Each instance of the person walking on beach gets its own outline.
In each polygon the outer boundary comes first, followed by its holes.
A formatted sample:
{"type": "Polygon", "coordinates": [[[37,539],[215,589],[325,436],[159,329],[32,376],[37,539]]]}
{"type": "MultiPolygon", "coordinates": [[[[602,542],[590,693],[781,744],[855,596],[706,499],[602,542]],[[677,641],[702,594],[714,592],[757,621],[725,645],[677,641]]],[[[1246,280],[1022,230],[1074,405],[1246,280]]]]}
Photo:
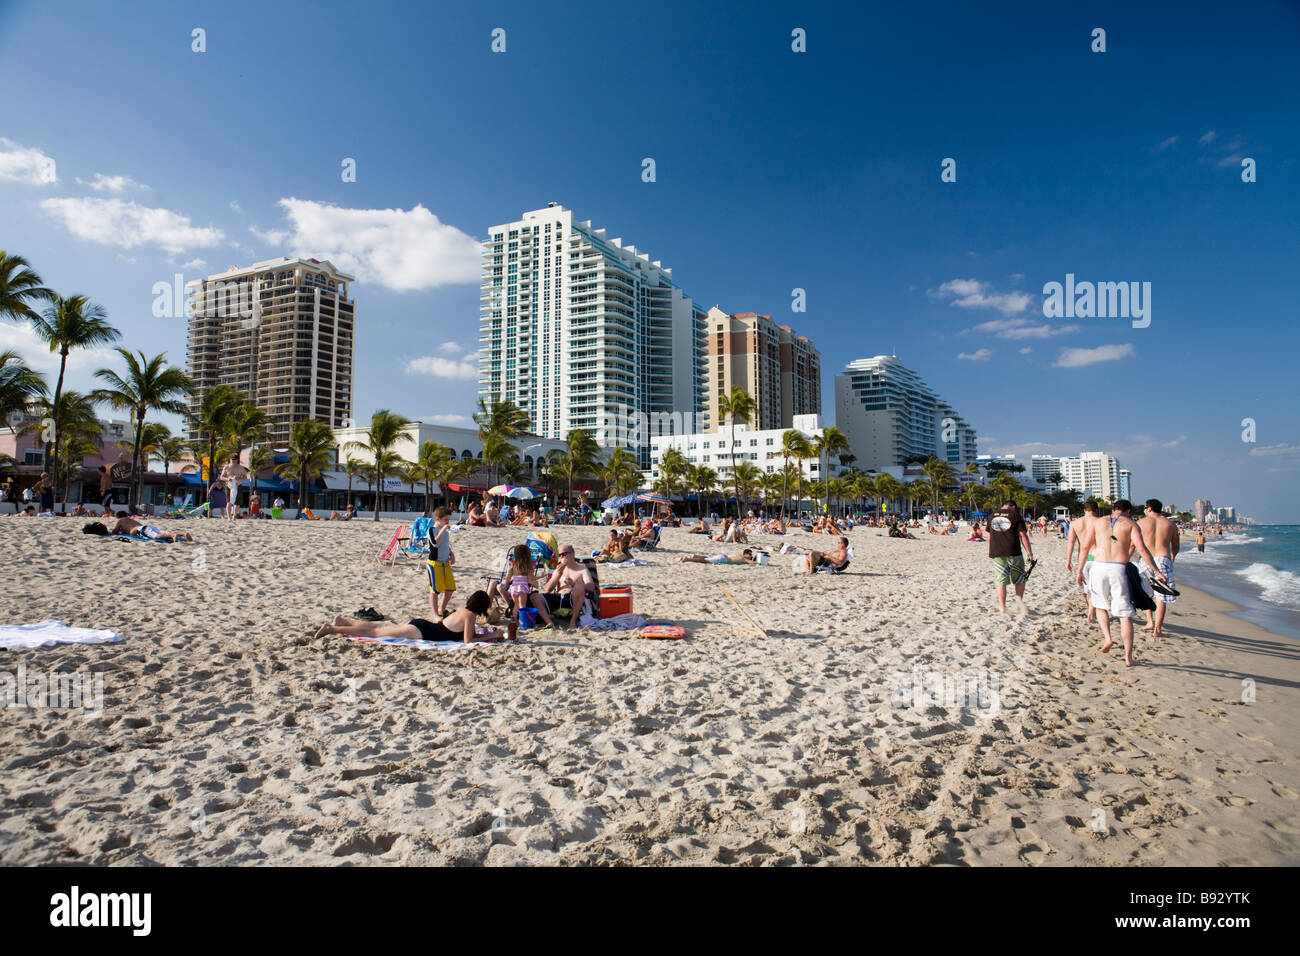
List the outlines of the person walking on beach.
{"type": "Polygon", "coordinates": [[[1205,551],[1206,538],[1203,529],[1198,529],[1196,542],[1198,554],[1204,555],[1205,551]]]}
{"type": "Polygon", "coordinates": [[[38,486],[39,500],[39,511],[42,513],[52,513],[54,510],[54,497],[55,499],[54,487],[47,473],[43,473],[40,478],[38,486]]]}
{"type": "MultiPolygon", "coordinates": [[[[1172,588],[1174,583],[1174,561],[1180,548],[1179,531],[1172,521],[1163,515],[1161,501],[1155,498],[1146,500],[1144,517],[1137,522],[1152,554],[1155,558],[1155,565],[1163,574],[1168,585],[1172,588]]],[[[1168,605],[1176,600],[1176,596],[1156,591],[1151,587],[1152,567],[1143,560],[1139,565],[1139,570],[1143,577],[1144,587],[1156,603],[1156,612],[1146,611],[1148,622],[1144,629],[1151,631],[1156,640],[1161,637],[1162,628],[1168,605]]]]}
{"type": "Polygon", "coordinates": [[[1084,579],[1083,588],[1087,607],[1086,622],[1090,624],[1095,621],[1095,610],[1088,598],[1089,578],[1094,555],[1083,547],[1083,540],[1088,530],[1098,521],[1105,523],[1105,519],[1099,518],[1097,500],[1090,497],[1084,504],[1084,514],[1080,520],[1071,524],[1070,538],[1067,544],[1067,574],[1075,570],[1071,562],[1075,540],[1079,545],[1079,568],[1083,571],[1084,579]]]}
{"type": "Polygon", "coordinates": [[[434,511],[435,526],[429,537],[429,556],[427,564],[432,612],[437,620],[441,620],[446,614],[451,597],[456,588],[452,566],[456,559],[450,545],[450,513],[445,506],[441,506],[434,511]]]}
{"type": "Polygon", "coordinates": [[[237,501],[240,484],[249,477],[251,473],[240,461],[238,455],[232,455],[229,460],[222,468],[220,478],[225,483],[227,490],[226,515],[228,520],[232,520],[238,515],[238,508],[237,501]]]}
{"type": "Polygon", "coordinates": [[[99,476],[99,490],[100,502],[105,513],[110,513],[113,509],[112,489],[113,483],[112,469],[101,464],[98,468],[99,476]]]}
{"type": "Polygon", "coordinates": [[[999,612],[1006,613],[1007,585],[1014,587],[1019,610],[1023,613],[1025,609],[1023,601],[1027,576],[1025,560],[1033,561],[1032,546],[1029,540],[1028,528],[1019,510],[1013,501],[1008,500],[987,519],[989,543],[989,556],[994,564],[994,580],[999,612]]]}
{"type": "MultiPolygon", "coordinates": [[[[1104,638],[1101,653],[1107,653],[1113,644],[1109,617],[1120,618],[1126,666],[1133,666],[1133,629],[1132,620],[1135,610],[1128,574],[1130,556],[1134,550],[1152,567],[1156,578],[1166,581],[1145,543],[1141,529],[1131,517],[1131,504],[1125,499],[1114,502],[1108,528],[1104,519],[1091,523],[1083,541],[1083,547],[1095,554],[1089,587],[1090,601],[1097,610],[1097,619],[1104,638]]],[[[1081,565],[1075,579],[1081,584],[1085,575],[1081,565]]]]}

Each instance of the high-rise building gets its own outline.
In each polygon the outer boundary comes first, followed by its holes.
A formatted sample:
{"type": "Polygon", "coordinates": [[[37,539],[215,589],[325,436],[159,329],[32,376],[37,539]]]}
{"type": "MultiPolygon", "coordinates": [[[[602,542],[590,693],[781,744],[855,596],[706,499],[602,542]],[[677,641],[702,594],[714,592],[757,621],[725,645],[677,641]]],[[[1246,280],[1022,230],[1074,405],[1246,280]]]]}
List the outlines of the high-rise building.
{"type": "Polygon", "coordinates": [[[187,284],[192,289],[188,325],[187,370],[195,385],[190,411],[197,413],[208,390],[219,384],[234,386],[271,417],[270,440],[278,445],[287,442],[293,422],[313,418],[335,428],[351,423],[355,304],[346,294],[352,279],[325,260],[279,258],[225,271],[187,284]]]}
{"type": "Polygon", "coordinates": [[[1210,499],[1197,499],[1195,503],[1196,522],[1202,524],[1206,523],[1207,515],[1211,512],[1212,506],[1210,499]]]}
{"type": "Polygon", "coordinates": [[[635,450],[644,468],[649,462],[649,437],[671,414],[698,416],[703,408],[705,385],[705,313],[672,281],[672,270],[586,221],[575,220],[572,212],[555,203],[526,213],[520,221],[491,227],[484,251],[479,361],[479,396],[488,401],[509,399],[528,412],[531,430],[544,437],[564,439],[572,429],[587,429],[604,445],[622,445],[635,450]],[[636,414],[650,421],[649,432],[612,426],[636,414]]]}
{"type": "Polygon", "coordinates": [[[953,408],[924,383],[918,374],[902,365],[897,357],[883,355],[851,362],[835,379],[836,423],[848,439],[856,466],[864,471],[904,465],[910,460],[937,457],[948,462],[959,472],[977,456],[976,433],[953,408]]]}
{"type": "Polygon", "coordinates": [[[1060,489],[1077,491],[1085,498],[1092,497],[1112,501],[1122,498],[1119,465],[1118,460],[1103,452],[1082,452],[1076,457],[1063,457],[1058,459],[1059,469],[1063,477],[1060,489]]]}
{"type": "Polygon", "coordinates": [[[1060,469],[1060,460],[1057,456],[1037,455],[1032,455],[1030,473],[1033,482],[1048,491],[1053,492],[1057,491],[1057,484],[1051,480],[1052,476],[1059,474],[1063,475],[1060,469]]]}
{"type": "Polygon", "coordinates": [[[1128,469],[1119,469],[1118,474],[1118,497],[1132,502],[1131,491],[1131,471],[1128,469]]]}
{"type": "Polygon", "coordinates": [[[758,406],[749,426],[762,430],[791,428],[795,415],[821,414],[820,354],[810,340],[793,332],[789,326],[777,325],[770,316],[751,313],[729,314],[716,306],[709,310],[707,320],[707,357],[708,383],[704,403],[704,415],[714,430],[725,423],[717,411],[719,401],[737,386],[754,397],[758,406]]]}

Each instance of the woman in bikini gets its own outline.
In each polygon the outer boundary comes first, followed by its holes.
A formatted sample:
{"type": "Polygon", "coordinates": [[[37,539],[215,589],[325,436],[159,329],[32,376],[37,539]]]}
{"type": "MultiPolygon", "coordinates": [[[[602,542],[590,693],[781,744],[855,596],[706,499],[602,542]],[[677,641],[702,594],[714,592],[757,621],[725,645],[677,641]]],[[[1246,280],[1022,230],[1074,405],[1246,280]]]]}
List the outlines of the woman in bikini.
{"type": "Polygon", "coordinates": [[[394,637],[432,641],[495,642],[504,639],[502,629],[494,628],[477,635],[476,626],[479,617],[487,612],[491,603],[486,592],[481,590],[473,593],[467,601],[465,608],[452,612],[440,621],[433,621],[417,618],[404,625],[390,622],[367,622],[336,616],[332,623],[324,625],[314,634],[317,639],[334,633],[360,637],[394,637]]]}

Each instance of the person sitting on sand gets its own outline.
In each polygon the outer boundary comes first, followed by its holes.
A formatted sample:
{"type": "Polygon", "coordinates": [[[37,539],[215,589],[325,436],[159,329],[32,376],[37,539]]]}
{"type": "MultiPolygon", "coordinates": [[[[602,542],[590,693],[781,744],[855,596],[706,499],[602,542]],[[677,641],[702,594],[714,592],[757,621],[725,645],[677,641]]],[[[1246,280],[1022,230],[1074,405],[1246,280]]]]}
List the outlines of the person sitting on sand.
{"type": "Polygon", "coordinates": [[[735,564],[757,564],[751,549],[745,549],[740,556],[731,556],[724,554],[717,554],[709,556],[698,554],[681,555],[677,557],[676,562],[681,563],[735,564]]]}
{"type": "Polygon", "coordinates": [[[344,521],[351,520],[355,517],[356,513],[355,505],[349,504],[343,514],[336,511],[332,511],[328,520],[340,520],[344,521]]]}
{"type": "Polygon", "coordinates": [[[504,639],[501,629],[493,628],[476,635],[476,625],[479,617],[487,612],[490,606],[490,601],[485,591],[475,591],[468,599],[464,608],[451,613],[438,622],[417,618],[404,625],[390,622],[367,622],[336,616],[331,623],[323,626],[314,633],[316,638],[337,634],[361,637],[393,637],[431,641],[496,642],[504,639]]]}
{"type": "Polygon", "coordinates": [[[470,504],[465,523],[467,526],[476,527],[486,526],[481,506],[476,502],[470,504]]]}
{"type": "Polygon", "coordinates": [[[564,545],[557,552],[558,564],[546,582],[544,589],[548,610],[554,612],[566,607],[571,609],[569,628],[576,628],[586,597],[596,595],[595,583],[585,565],[577,562],[573,545],[564,545]]]}
{"type": "Polygon", "coordinates": [[[179,541],[193,542],[193,536],[184,532],[166,533],[154,526],[143,524],[135,519],[128,516],[125,511],[118,511],[117,520],[110,529],[110,534],[152,539],[169,543],[179,541]]]}
{"type": "Polygon", "coordinates": [[[848,559],[848,539],[840,536],[837,550],[826,552],[811,551],[805,558],[806,573],[812,573],[819,569],[837,567],[845,563],[848,559]]]}
{"type": "Polygon", "coordinates": [[[687,533],[692,534],[702,534],[709,535],[711,532],[711,528],[708,522],[706,522],[703,516],[700,516],[695,527],[689,529],[687,533]]]}
{"type": "Polygon", "coordinates": [[[500,517],[500,510],[495,501],[489,501],[485,507],[483,516],[486,526],[495,527],[501,526],[500,517]]]}
{"type": "Polygon", "coordinates": [[[78,502],[70,514],[73,516],[86,516],[88,513],[82,503],[78,502]]]}
{"type": "Polygon", "coordinates": [[[906,530],[904,526],[897,522],[893,522],[889,525],[888,532],[888,536],[894,538],[901,538],[912,539],[916,537],[906,530]]]}
{"type": "Polygon", "coordinates": [[[973,526],[971,534],[967,540],[970,541],[980,542],[984,541],[983,532],[979,524],[973,526]]]}
{"type": "Polygon", "coordinates": [[[653,523],[647,519],[639,530],[633,532],[630,544],[633,547],[640,547],[646,544],[653,544],[655,537],[655,528],[653,523]]]}
{"type": "MultiPolygon", "coordinates": [[[[513,554],[513,566],[508,591],[509,598],[512,602],[516,613],[524,610],[532,604],[538,604],[533,598],[538,589],[531,552],[527,544],[522,544],[515,547],[513,554]]],[[[544,602],[537,606],[541,617],[547,626],[554,626],[544,602]]]]}

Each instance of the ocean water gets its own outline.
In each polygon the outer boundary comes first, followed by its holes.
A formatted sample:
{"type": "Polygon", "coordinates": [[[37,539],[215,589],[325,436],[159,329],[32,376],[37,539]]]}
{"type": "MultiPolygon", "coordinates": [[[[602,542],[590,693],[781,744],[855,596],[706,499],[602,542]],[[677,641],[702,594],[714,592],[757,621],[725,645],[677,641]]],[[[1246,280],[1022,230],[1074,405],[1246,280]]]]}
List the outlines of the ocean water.
{"type": "Polygon", "coordinates": [[[1246,531],[1219,536],[1207,534],[1205,555],[1197,555],[1194,535],[1183,533],[1180,553],[1175,564],[1176,580],[1239,605],[1243,610],[1237,615],[1282,636],[1300,640],[1300,525],[1252,526],[1246,531]]]}

